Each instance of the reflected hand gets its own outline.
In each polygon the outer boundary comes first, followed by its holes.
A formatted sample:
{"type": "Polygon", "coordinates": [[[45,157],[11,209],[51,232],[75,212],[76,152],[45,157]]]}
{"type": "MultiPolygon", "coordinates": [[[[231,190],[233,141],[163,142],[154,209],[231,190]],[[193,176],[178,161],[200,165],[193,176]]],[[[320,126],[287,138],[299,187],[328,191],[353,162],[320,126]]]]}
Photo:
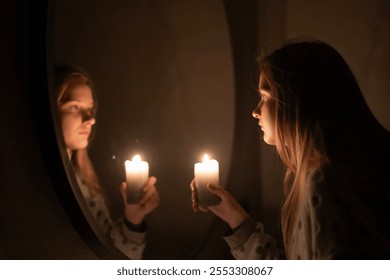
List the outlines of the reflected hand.
{"type": "Polygon", "coordinates": [[[155,184],[157,180],[155,177],[151,176],[147,181],[144,186],[142,190],[143,190],[143,194],[139,200],[139,204],[127,204],[126,193],[127,184],[124,182],[122,182],[121,187],[121,193],[124,201],[125,209],[125,216],[128,221],[135,225],[138,225],[142,223],[146,215],[153,211],[160,203],[160,198],[156,188],[155,184]]]}
{"type": "Polygon", "coordinates": [[[213,193],[220,197],[221,201],[219,205],[213,206],[208,207],[207,209],[214,213],[217,216],[229,224],[230,228],[234,229],[244,222],[248,215],[244,209],[240,205],[226,190],[219,186],[209,184],[208,189],[213,193]]]}

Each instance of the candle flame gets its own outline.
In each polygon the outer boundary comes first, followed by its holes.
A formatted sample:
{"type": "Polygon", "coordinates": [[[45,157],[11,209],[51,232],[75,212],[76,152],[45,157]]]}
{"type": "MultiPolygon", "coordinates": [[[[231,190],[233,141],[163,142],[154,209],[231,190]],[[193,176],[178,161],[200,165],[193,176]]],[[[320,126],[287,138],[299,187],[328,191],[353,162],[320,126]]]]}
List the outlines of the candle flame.
{"type": "Polygon", "coordinates": [[[141,160],[141,159],[140,155],[136,154],[138,155],[133,156],[132,161],[135,161],[140,162],[141,160]]]}
{"type": "Polygon", "coordinates": [[[204,154],[203,161],[204,162],[209,161],[209,157],[208,154],[204,154]]]}

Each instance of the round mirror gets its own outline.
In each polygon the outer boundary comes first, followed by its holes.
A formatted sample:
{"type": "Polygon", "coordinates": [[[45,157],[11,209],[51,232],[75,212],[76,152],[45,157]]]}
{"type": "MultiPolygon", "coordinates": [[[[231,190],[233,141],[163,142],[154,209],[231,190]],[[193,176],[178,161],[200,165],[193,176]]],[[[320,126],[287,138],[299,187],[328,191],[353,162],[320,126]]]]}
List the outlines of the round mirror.
{"type": "Polygon", "coordinates": [[[55,65],[76,65],[85,69],[93,80],[99,106],[96,114],[95,133],[89,144],[89,154],[101,183],[112,220],[123,217],[124,206],[119,188],[125,177],[124,161],[139,153],[149,164],[149,174],[157,178],[156,187],[161,199],[160,205],[145,218],[148,229],[146,246],[143,255],[144,259],[193,259],[208,237],[215,218],[211,213],[194,213],[191,206],[191,195],[189,184],[194,176],[194,163],[200,161],[205,152],[220,162],[220,183],[225,186],[232,157],[235,109],[233,61],[227,20],[223,1],[103,1],[64,1],[56,0],[50,10],[49,51],[49,72],[54,70],[55,65]]]}

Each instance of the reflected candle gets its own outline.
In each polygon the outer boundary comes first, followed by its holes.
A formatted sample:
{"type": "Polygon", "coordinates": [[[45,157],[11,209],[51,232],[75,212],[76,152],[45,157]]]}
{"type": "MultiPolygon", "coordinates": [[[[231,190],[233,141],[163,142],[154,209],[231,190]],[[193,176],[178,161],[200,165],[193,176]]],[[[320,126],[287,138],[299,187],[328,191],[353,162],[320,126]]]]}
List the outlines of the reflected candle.
{"type": "Polygon", "coordinates": [[[195,182],[197,189],[198,207],[207,207],[209,206],[218,205],[221,199],[216,195],[210,192],[207,187],[208,184],[219,185],[219,162],[213,159],[209,159],[209,157],[206,153],[203,158],[203,162],[195,163],[194,168],[195,182]]]}
{"type": "Polygon", "coordinates": [[[148,178],[149,174],[149,165],[147,161],[142,161],[140,155],[135,155],[131,161],[126,159],[125,163],[126,175],[127,191],[126,189],[127,195],[127,204],[138,204],[140,198],[142,194],[142,188],[146,182],[148,178]]]}

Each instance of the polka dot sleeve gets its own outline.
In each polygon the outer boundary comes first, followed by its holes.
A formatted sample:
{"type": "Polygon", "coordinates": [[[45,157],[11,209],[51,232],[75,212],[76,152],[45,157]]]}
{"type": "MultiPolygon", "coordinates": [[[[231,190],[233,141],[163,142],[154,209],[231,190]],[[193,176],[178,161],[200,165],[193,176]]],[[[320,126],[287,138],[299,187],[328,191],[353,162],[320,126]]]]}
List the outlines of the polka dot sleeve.
{"type": "Polygon", "coordinates": [[[293,258],[316,259],[365,259],[378,258],[383,251],[389,251],[389,245],[384,236],[383,225],[386,221],[382,218],[383,214],[381,202],[381,195],[375,193],[375,184],[367,179],[366,175],[347,166],[333,164],[323,167],[321,171],[306,188],[303,197],[302,205],[298,213],[294,235],[296,243],[292,247],[293,258]]]}
{"type": "Polygon", "coordinates": [[[90,211],[101,229],[121,252],[131,259],[142,259],[146,241],[146,231],[142,232],[133,231],[127,228],[124,222],[123,218],[114,223],[111,217],[103,196],[99,194],[95,196],[90,196],[88,191],[83,183],[79,179],[79,186],[89,207],[90,211]]]}
{"type": "Polygon", "coordinates": [[[237,259],[244,260],[267,259],[281,259],[285,258],[283,252],[276,247],[276,243],[274,239],[269,235],[264,232],[264,226],[260,223],[255,223],[252,219],[248,218],[233,233],[224,237],[225,240],[231,249],[232,255],[237,259]]]}

